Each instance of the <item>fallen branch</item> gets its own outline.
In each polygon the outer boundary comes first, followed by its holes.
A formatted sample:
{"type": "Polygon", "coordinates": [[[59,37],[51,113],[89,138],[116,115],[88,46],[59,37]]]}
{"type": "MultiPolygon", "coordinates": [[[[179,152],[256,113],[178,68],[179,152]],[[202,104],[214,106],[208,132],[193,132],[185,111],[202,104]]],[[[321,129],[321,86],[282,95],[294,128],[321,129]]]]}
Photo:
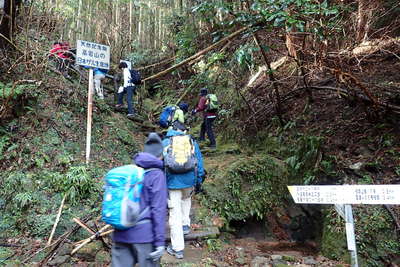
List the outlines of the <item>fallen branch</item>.
{"type": "Polygon", "coordinates": [[[167,69],[149,77],[146,78],[142,81],[146,81],[161,77],[162,76],[169,73],[178,68],[205,54],[213,49],[226,42],[240,34],[249,28],[250,27],[244,27],[217,42],[210,46],[204,49],[188,58],[177,64],[167,69]]]}
{"type": "Polygon", "coordinates": [[[60,218],[64,204],[66,197],[66,193],[63,198],[57,215],[55,223],[54,223],[52,231],[48,240],[47,245],[48,246],[50,245],[54,234],[60,218]]]}
{"type": "Polygon", "coordinates": [[[136,70],[143,70],[153,67],[163,64],[166,64],[173,61],[173,59],[174,61],[176,57],[172,57],[172,58],[167,59],[160,62],[155,63],[147,66],[137,68],[136,70]]]}
{"type": "MultiPolygon", "coordinates": [[[[47,264],[47,261],[51,259],[57,253],[57,249],[66,241],[69,236],[77,232],[80,228],[79,224],[78,226],[77,224],[73,229],[66,233],[62,235],[59,239],[49,246],[46,246],[42,249],[36,252],[32,255],[23,261],[24,263],[26,262],[35,255],[44,250],[47,248],[48,248],[52,247],[51,251],[47,254],[43,260],[37,265],[39,266],[43,266],[47,264]]],[[[84,223],[90,219],[90,214],[83,219],[84,223]]]]}

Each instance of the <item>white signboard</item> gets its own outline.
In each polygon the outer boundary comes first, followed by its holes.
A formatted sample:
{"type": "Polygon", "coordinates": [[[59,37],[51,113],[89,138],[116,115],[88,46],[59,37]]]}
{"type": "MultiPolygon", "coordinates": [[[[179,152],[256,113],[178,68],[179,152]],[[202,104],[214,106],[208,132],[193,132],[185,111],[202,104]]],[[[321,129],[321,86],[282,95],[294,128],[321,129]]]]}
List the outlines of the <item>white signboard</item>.
{"type": "Polygon", "coordinates": [[[78,65],[96,68],[109,69],[110,67],[110,47],[108,46],[80,40],[77,40],[77,49],[76,62],[78,65]]]}
{"type": "Polygon", "coordinates": [[[400,204],[400,185],[339,185],[335,186],[327,185],[323,185],[319,186],[288,186],[289,191],[296,203],[311,204],[400,204]]]}
{"type": "Polygon", "coordinates": [[[0,0],[0,9],[4,9],[4,4],[5,4],[4,0],[0,0]]]}

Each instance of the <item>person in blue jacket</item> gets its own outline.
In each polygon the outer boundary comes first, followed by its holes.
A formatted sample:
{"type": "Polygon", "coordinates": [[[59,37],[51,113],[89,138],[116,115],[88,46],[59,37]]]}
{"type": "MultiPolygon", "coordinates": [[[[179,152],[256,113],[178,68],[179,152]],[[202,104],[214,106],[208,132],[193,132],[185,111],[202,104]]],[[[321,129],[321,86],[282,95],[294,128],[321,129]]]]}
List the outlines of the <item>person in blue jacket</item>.
{"type": "Polygon", "coordinates": [[[103,88],[101,84],[101,80],[104,79],[107,72],[107,70],[98,68],[94,68],[94,80],[95,90],[100,99],[104,99],[104,97],[103,88]]]}
{"type": "Polygon", "coordinates": [[[143,182],[143,188],[140,199],[140,203],[141,211],[149,207],[149,211],[145,213],[141,220],[149,220],[146,223],[138,224],[133,227],[126,230],[115,230],[112,238],[114,242],[112,248],[112,267],[120,267],[135,266],[136,262],[141,267],[156,267],[160,266],[160,259],[165,250],[165,236],[167,205],[167,189],[164,171],[164,165],[162,160],[163,152],[162,140],[157,133],[150,133],[144,145],[144,152],[139,153],[134,156],[133,160],[136,165],[149,170],[145,174],[143,182]]]}
{"type": "MultiPolygon", "coordinates": [[[[194,188],[202,183],[205,174],[203,166],[203,161],[200,149],[196,141],[192,139],[193,141],[195,156],[197,160],[197,169],[182,174],[170,173],[167,168],[166,172],[167,184],[169,195],[168,199],[169,215],[169,221],[171,240],[171,246],[167,246],[167,252],[179,259],[182,259],[184,255],[184,234],[188,234],[190,231],[190,217],[189,217],[191,206],[191,197],[194,191],[194,188]]],[[[184,132],[177,130],[171,129],[167,132],[166,137],[163,141],[164,152],[164,156],[171,142],[172,137],[185,134],[184,132]]]]}

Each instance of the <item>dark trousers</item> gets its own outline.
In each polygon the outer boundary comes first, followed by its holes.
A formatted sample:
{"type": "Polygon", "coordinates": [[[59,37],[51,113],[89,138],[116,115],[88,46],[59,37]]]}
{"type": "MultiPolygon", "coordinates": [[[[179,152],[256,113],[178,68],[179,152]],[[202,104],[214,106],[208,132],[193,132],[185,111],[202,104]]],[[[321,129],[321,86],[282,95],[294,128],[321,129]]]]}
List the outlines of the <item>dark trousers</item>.
{"type": "Polygon", "coordinates": [[[151,259],[149,259],[149,254],[155,249],[151,243],[135,244],[118,243],[114,243],[112,247],[112,252],[111,250],[112,258],[112,267],[133,267],[137,264],[139,264],[139,267],[159,267],[160,265],[159,261],[155,262],[151,259]]]}
{"type": "Polygon", "coordinates": [[[204,117],[203,123],[201,125],[200,138],[201,142],[203,140],[205,140],[205,133],[207,133],[208,138],[210,141],[210,146],[215,146],[216,144],[216,143],[213,130],[213,124],[216,118],[210,118],[204,117]]]}
{"type": "Polygon", "coordinates": [[[135,89],[135,87],[133,86],[127,86],[129,87],[125,87],[123,92],[122,93],[118,93],[118,104],[123,104],[123,98],[126,93],[127,95],[127,100],[128,110],[128,114],[134,114],[133,101],[133,97],[135,89]]]}

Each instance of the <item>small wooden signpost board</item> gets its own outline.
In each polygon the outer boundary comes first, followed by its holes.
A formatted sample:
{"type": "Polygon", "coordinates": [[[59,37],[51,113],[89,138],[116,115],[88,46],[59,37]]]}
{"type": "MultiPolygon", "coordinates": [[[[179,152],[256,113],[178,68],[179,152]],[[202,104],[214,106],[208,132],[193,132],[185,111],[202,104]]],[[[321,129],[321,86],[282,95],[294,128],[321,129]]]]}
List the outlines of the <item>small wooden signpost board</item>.
{"type": "Polygon", "coordinates": [[[351,264],[355,267],[359,267],[358,262],[356,245],[354,227],[354,222],[351,204],[369,204],[373,205],[388,204],[396,205],[400,204],[400,185],[317,185],[313,186],[288,186],[289,191],[296,204],[334,204],[337,211],[345,220],[346,226],[347,245],[351,255],[351,264]]]}
{"type": "Polygon", "coordinates": [[[77,43],[76,64],[79,65],[90,68],[89,71],[88,99],[87,118],[87,127],[86,150],[86,164],[88,164],[90,160],[91,134],[92,117],[93,103],[93,68],[108,69],[110,68],[110,47],[108,46],[90,42],[86,41],[78,40],[77,43]]]}

